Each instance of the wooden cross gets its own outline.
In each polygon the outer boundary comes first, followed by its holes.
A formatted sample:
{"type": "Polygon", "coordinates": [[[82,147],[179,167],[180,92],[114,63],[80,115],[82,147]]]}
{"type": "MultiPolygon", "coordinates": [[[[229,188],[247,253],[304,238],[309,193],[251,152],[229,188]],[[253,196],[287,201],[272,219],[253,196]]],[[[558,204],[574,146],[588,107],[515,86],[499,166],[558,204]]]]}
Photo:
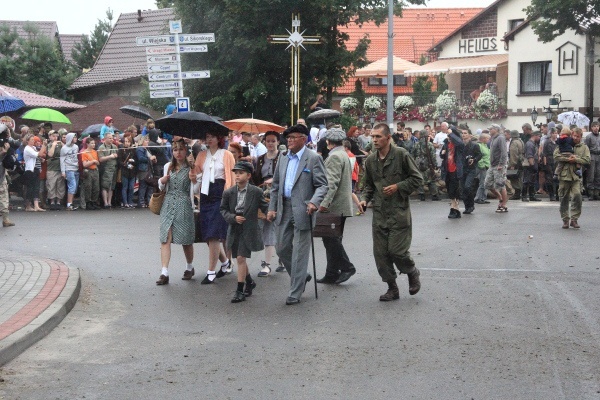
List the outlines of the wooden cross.
{"type": "Polygon", "coordinates": [[[291,48],[291,86],[290,88],[291,100],[290,104],[291,108],[291,125],[294,125],[296,120],[300,117],[300,48],[305,48],[303,44],[321,44],[321,36],[303,36],[304,32],[299,32],[300,24],[299,14],[292,14],[292,32],[286,30],[289,35],[271,35],[267,37],[268,42],[275,44],[287,44],[286,50],[291,48]]]}

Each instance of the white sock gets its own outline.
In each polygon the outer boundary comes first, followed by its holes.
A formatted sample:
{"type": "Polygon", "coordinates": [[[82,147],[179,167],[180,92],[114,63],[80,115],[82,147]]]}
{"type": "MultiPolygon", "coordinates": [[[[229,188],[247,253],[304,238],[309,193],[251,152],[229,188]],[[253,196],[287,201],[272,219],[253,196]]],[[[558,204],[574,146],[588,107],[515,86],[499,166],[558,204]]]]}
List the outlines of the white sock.
{"type": "Polygon", "coordinates": [[[211,282],[215,280],[216,276],[216,275],[215,271],[207,271],[207,276],[209,280],[210,282],[211,280],[211,282]]]}
{"type": "Polygon", "coordinates": [[[165,276],[168,276],[168,268],[164,267],[162,267],[162,269],[161,274],[165,276]]]}
{"type": "Polygon", "coordinates": [[[191,263],[188,263],[187,266],[187,271],[191,271],[193,268],[193,267],[191,263]]]}
{"type": "Polygon", "coordinates": [[[71,203],[67,203],[67,207],[70,207],[71,205],[71,203]]]}
{"type": "Polygon", "coordinates": [[[227,259],[225,261],[221,263],[221,264],[222,269],[226,269],[224,268],[228,267],[230,261],[231,260],[227,259]]]}

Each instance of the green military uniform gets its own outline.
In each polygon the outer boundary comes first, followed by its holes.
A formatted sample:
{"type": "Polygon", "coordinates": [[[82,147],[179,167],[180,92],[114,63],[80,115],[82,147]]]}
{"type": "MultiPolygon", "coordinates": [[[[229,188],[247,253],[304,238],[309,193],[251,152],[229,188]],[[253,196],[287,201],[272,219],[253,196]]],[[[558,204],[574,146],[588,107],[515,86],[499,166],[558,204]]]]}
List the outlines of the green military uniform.
{"type": "Polygon", "coordinates": [[[554,150],[554,159],[555,163],[560,162],[565,162],[564,166],[559,176],[559,182],[558,195],[560,203],[560,213],[563,221],[570,219],[577,220],[581,214],[582,209],[581,178],[575,173],[578,168],[576,164],[583,165],[588,165],[590,162],[590,152],[588,147],[584,143],[580,143],[574,146],[574,154],[576,158],[576,163],[571,163],[567,162],[569,157],[561,154],[558,147],[554,150]],[[569,202],[570,204],[570,217],[569,214],[569,202]]]}
{"type": "Polygon", "coordinates": [[[374,257],[379,274],[385,283],[396,279],[397,275],[394,269],[394,263],[401,273],[412,274],[416,268],[409,251],[412,239],[412,220],[410,211],[409,198],[410,194],[423,184],[423,179],[413,159],[406,150],[392,145],[385,159],[381,160],[377,151],[367,157],[365,164],[365,188],[362,194],[362,200],[373,204],[373,220],[372,224],[374,257]],[[396,183],[398,188],[397,192],[390,196],[384,196],[383,188],[396,183]]]}
{"type": "MultiPolygon", "coordinates": [[[[102,163],[101,184],[101,188],[104,190],[114,190],[116,185],[118,164],[116,157],[115,159],[109,159],[102,163]]],[[[107,145],[106,143],[101,145],[98,149],[98,159],[109,156],[118,152],[118,148],[115,144],[107,145]]]]}
{"type": "MultiPolygon", "coordinates": [[[[418,193],[422,196],[424,196],[424,187],[428,186],[430,195],[434,197],[438,195],[438,190],[436,182],[435,170],[436,166],[436,153],[435,149],[431,143],[427,142],[427,137],[422,137],[414,147],[412,153],[418,168],[423,178],[423,184],[418,189],[418,193]],[[429,154],[426,153],[428,149],[429,154]]],[[[423,201],[424,197],[421,198],[423,201]]]]}

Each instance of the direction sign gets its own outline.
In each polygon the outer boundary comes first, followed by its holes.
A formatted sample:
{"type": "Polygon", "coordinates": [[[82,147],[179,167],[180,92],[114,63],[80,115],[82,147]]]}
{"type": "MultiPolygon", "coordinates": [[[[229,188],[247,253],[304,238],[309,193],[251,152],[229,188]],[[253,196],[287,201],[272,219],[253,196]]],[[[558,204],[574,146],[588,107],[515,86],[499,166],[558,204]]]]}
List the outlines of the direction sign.
{"type": "Polygon", "coordinates": [[[163,72],[178,71],[179,69],[178,65],[176,64],[148,64],[147,68],[148,72],[148,73],[159,72],[163,72]]]}
{"type": "MultiPolygon", "coordinates": [[[[151,55],[156,55],[173,54],[177,51],[175,46],[146,47],[146,53],[149,57],[151,55]]],[[[208,52],[208,47],[205,43],[200,45],[180,45],[179,48],[181,53],[208,52]]]]}
{"type": "Polygon", "coordinates": [[[154,82],[149,82],[149,89],[152,90],[176,89],[180,88],[179,81],[152,81],[154,82]]]}
{"type": "Polygon", "coordinates": [[[185,112],[189,111],[189,104],[190,100],[189,97],[179,97],[177,98],[176,99],[177,111],[180,112],[185,112]]]}
{"type": "Polygon", "coordinates": [[[147,63],[176,63],[180,61],[180,59],[179,55],[174,54],[176,55],[163,55],[147,56],[147,63]]]}
{"type": "Polygon", "coordinates": [[[170,33],[174,34],[177,33],[182,33],[182,29],[181,20],[171,20],[169,21],[170,33]]]}
{"type": "MultiPolygon", "coordinates": [[[[175,35],[162,35],[160,36],[156,36],[136,37],[136,42],[137,46],[155,46],[164,45],[175,44],[175,35]]],[[[200,34],[183,34],[179,35],[179,42],[187,44],[208,43],[215,42],[215,38],[214,33],[202,33],[200,34]]]]}
{"type": "Polygon", "coordinates": [[[150,98],[165,98],[172,97],[177,98],[180,94],[180,90],[162,90],[158,91],[150,91],[150,98]]]}
{"type": "Polygon", "coordinates": [[[210,78],[210,72],[209,70],[205,70],[203,71],[190,71],[182,72],[181,74],[181,78],[184,79],[191,79],[206,78],[210,78]]]}
{"type": "Polygon", "coordinates": [[[148,74],[149,81],[161,81],[179,79],[179,74],[177,73],[155,73],[153,74],[148,74]]]}

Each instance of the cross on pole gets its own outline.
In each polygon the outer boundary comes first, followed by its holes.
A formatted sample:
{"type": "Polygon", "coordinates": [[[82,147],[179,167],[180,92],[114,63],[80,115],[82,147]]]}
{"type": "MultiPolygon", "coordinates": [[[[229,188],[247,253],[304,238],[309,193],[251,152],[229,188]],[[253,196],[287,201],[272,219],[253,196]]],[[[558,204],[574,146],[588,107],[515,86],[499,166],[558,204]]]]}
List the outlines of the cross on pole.
{"type": "Polygon", "coordinates": [[[292,31],[286,30],[289,35],[269,35],[267,38],[268,42],[275,44],[287,44],[286,50],[291,47],[291,85],[290,90],[291,100],[290,104],[291,110],[291,126],[300,116],[300,48],[305,48],[303,44],[321,44],[321,36],[303,36],[305,31],[299,32],[300,24],[299,14],[292,14],[292,31]]]}

